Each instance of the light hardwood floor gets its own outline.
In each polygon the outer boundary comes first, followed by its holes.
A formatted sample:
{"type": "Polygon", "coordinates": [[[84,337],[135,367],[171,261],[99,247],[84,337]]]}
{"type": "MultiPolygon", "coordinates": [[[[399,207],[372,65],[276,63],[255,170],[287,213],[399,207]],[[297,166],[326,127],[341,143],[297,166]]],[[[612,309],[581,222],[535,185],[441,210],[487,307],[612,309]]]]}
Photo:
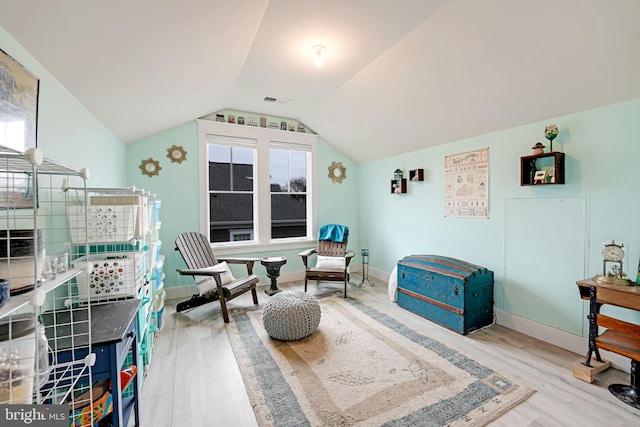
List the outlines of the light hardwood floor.
{"type": "MultiPolygon", "coordinates": [[[[598,375],[594,383],[590,384],[572,377],[572,363],[583,357],[498,325],[492,326],[466,336],[459,335],[399,307],[389,300],[386,284],[376,279],[374,288],[366,283],[358,288],[361,277],[353,275],[348,291],[349,295],[393,316],[414,328],[475,360],[492,368],[523,386],[537,390],[532,396],[490,424],[492,426],[640,426],[640,411],[618,400],[607,389],[608,385],[615,383],[629,384],[629,375],[612,368],[598,375]]],[[[257,426],[235,358],[228,339],[218,303],[214,302],[182,313],[175,313],[175,302],[166,304],[163,329],[159,331],[155,342],[152,360],[143,383],[141,403],[141,426],[168,427],[257,426]]],[[[314,293],[340,289],[339,283],[310,283],[309,292],[314,293]]],[[[230,307],[252,305],[249,293],[229,302],[230,307]]],[[[300,283],[278,284],[281,289],[304,289],[300,283]]],[[[268,298],[262,287],[258,292],[260,303],[264,303],[268,298]]]]}

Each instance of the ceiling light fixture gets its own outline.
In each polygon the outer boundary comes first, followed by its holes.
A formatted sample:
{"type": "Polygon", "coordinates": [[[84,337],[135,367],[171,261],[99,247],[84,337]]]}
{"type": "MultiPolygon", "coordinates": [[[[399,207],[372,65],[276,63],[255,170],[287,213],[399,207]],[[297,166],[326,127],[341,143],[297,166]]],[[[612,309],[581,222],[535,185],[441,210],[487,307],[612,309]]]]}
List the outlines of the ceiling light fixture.
{"type": "Polygon", "coordinates": [[[326,47],[321,45],[316,45],[311,48],[314,58],[314,64],[319,67],[323,64],[324,60],[324,56],[326,51],[326,47]]]}

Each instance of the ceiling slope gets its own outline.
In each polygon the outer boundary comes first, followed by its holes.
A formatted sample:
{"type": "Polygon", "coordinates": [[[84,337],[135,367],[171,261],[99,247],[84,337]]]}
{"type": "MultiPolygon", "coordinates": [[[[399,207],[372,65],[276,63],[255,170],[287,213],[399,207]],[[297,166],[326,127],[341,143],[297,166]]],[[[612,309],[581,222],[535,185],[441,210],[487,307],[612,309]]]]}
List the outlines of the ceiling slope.
{"type": "Polygon", "coordinates": [[[55,2],[0,0],[0,24],[75,96],[121,139],[128,143],[225,108],[299,119],[356,162],[364,162],[571,113],[640,97],[640,2],[636,0],[543,0],[532,2],[505,0],[323,0],[249,0],[223,1],[189,0],[150,0],[94,2],[79,0],[59,0],[55,2]],[[318,68],[312,65],[311,47],[317,43],[327,46],[326,64],[318,68]],[[272,103],[262,101],[268,95],[288,101],[272,103]]]}

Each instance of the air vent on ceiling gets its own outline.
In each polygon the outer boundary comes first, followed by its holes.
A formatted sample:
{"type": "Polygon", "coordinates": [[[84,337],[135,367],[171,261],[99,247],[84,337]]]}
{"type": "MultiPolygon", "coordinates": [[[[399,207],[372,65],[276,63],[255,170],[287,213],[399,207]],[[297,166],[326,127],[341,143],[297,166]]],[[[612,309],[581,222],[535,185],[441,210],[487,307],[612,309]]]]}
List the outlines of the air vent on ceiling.
{"type": "Polygon", "coordinates": [[[287,104],[291,99],[284,98],[280,98],[269,96],[265,96],[263,100],[266,102],[282,104],[287,104]]]}

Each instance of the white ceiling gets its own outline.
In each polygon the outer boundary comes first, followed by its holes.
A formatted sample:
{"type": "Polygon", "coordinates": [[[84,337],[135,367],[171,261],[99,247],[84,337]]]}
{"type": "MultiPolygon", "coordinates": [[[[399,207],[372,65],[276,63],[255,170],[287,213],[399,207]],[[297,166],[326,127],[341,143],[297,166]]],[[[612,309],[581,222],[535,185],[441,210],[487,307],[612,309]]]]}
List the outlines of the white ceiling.
{"type": "Polygon", "coordinates": [[[55,0],[0,0],[0,24],[76,97],[124,142],[131,142],[225,108],[299,119],[356,162],[363,162],[640,97],[640,0],[259,0],[55,0]],[[319,69],[312,64],[311,45],[327,46],[326,63],[319,69]],[[265,96],[291,99],[286,104],[263,102],[265,96]]]}

